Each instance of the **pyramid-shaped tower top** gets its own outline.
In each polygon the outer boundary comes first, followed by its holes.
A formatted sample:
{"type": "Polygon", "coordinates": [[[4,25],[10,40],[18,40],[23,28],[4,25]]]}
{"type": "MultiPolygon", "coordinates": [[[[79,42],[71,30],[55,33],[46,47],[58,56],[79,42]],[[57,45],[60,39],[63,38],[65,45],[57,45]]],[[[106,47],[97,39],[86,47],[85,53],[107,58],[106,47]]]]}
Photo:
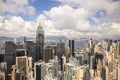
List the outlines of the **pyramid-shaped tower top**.
{"type": "Polygon", "coordinates": [[[41,25],[40,21],[38,27],[39,28],[43,28],[41,25]]]}
{"type": "Polygon", "coordinates": [[[42,27],[40,22],[39,21],[38,30],[37,28],[37,33],[44,33],[43,27],[42,27]]]}

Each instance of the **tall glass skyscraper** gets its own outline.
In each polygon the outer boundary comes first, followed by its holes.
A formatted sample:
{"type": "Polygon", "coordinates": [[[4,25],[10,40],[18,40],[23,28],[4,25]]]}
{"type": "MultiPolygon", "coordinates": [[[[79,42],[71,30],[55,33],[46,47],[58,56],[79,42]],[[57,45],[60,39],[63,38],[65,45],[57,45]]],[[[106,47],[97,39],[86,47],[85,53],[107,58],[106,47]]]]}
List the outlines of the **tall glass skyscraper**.
{"type": "Polygon", "coordinates": [[[36,41],[37,49],[37,55],[36,56],[37,60],[44,60],[44,49],[43,51],[44,45],[44,32],[43,28],[39,22],[39,25],[37,29],[36,41]]]}

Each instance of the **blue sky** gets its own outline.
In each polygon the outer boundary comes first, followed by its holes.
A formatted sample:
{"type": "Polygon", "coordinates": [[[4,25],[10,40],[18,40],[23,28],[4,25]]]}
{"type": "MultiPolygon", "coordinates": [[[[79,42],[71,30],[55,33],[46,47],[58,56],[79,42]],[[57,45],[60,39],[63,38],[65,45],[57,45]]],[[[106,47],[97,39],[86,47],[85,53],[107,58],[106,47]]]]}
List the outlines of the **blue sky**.
{"type": "Polygon", "coordinates": [[[34,1],[30,1],[30,3],[33,7],[34,5],[35,10],[36,8],[36,13],[34,15],[30,16],[22,15],[21,13],[20,17],[21,16],[26,20],[35,20],[39,14],[41,14],[45,11],[47,11],[51,9],[51,8],[59,5],[60,3],[56,1],[48,0],[32,0],[34,1]]]}
{"type": "Polygon", "coordinates": [[[9,36],[13,37],[15,36],[17,37],[22,36],[35,37],[38,24],[40,22],[43,27],[45,32],[45,36],[64,36],[68,38],[72,38],[77,39],[79,35],[79,37],[83,37],[102,38],[118,38],[120,33],[120,9],[119,7],[120,1],[118,0],[74,0],[0,0],[0,36],[9,36]]]}

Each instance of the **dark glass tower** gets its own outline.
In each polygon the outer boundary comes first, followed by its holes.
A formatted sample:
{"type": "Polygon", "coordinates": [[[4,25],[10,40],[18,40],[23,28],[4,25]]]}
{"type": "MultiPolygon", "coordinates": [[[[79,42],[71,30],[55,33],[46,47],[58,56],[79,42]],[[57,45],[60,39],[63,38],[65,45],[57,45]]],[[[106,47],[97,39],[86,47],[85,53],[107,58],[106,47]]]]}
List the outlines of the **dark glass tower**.
{"type": "Polygon", "coordinates": [[[70,56],[72,55],[72,57],[75,57],[74,48],[74,40],[69,40],[69,44],[70,56]]]}
{"type": "Polygon", "coordinates": [[[37,29],[36,41],[37,49],[37,56],[36,54],[37,61],[40,60],[44,60],[44,49],[43,51],[44,45],[44,32],[43,27],[39,24],[38,28],[37,29]]]}

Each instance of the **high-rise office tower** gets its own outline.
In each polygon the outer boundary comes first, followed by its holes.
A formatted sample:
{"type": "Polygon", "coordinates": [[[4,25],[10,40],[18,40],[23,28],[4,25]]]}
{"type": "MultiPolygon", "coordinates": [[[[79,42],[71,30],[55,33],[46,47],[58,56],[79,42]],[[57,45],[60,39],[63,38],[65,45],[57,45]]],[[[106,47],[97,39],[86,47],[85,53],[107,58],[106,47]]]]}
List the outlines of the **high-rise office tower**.
{"type": "Polygon", "coordinates": [[[89,47],[92,48],[93,46],[93,42],[92,37],[89,41],[89,47]]]}
{"type": "Polygon", "coordinates": [[[46,69],[44,61],[38,61],[40,62],[35,62],[34,65],[34,76],[35,80],[43,80],[45,75],[46,75],[47,71],[46,73],[46,69]]]}
{"type": "Polygon", "coordinates": [[[54,77],[58,77],[59,69],[59,63],[58,58],[59,57],[55,56],[54,59],[49,60],[49,64],[50,62],[54,67],[54,77]]]}
{"type": "Polygon", "coordinates": [[[110,47],[112,44],[112,40],[110,39],[106,39],[104,40],[108,43],[108,47],[107,51],[110,51],[110,47]]]}
{"type": "Polygon", "coordinates": [[[48,47],[46,47],[44,53],[45,51],[45,59],[44,59],[46,63],[51,59],[53,58],[52,53],[52,48],[48,47]]]}
{"type": "Polygon", "coordinates": [[[7,70],[7,63],[5,62],[0,62],[0,80],[7,80],[6,75],[7,77],[7,72],[6,74],[7,70]]]}
{"type": "Polygon", "coordinates": [[[89,40],[89,42],[90,54],[93,54],[94,52],[94,46],[92,38],[89,40]]]}
{"type": "Polygon", "coordinates": [[[3,62],[4,62],[5,49],[5,42],[1,41],[0,42],[0,63],[3,62]]]}
{"type": "Polygon", "coordinates": [[[27,54],[28,56],[32,56],[33,60],[34,63],[36,60],[36,53],[35,55],[36,51],[36,43],[33,41],[26,41],[27,46],[26,44],[27,50],[27,54]]]}
{"type": "Polygon", "coordinates": [[[61,70],[64,71],[65,71],[66,63],[66,57],[63,55],[61,59],[62,63],[61,66],[61,70]]]}
{"type": "Polygon", "coordinates": [[[108,66],[104,66],[102,70],[102,72],[101,76],[103,80],[110,80],[108,79],[109,77],[109,71],[108,66]]]}
{"type": "Polygon", "coordinates": [[[61,41],[57,43],[56,54],[56,56],[57,54],[59,61],[61,57],[63,57],[61,56],[65,54],[65,43],[61,41]]]}
{"type": "Polygon", "coordinates": [[[36,41],[37,47],[37,55],[36,56],[37,60],[44,60],[44,49],[43,51],[44,45],[44,32],[43,28],[39,22],[39,25],[37,29],[36,41]]]}
{"type": "Polygon", "coordinates": [[[5,72],[0,70],[0,80],[5,80],[5,72]]]}
{"type": "Polygon", "coordinates": [[[118,63],[117,66],[117,80],[120,80],[120,63],[118,63]]]}
{"type": "Polygon", "coordinates": [[[114,41],[112,44],[112,53],[113,53],[115,58],[117,58],[117,42],[114,41]]]}
{"type": "Polygon", "coordinates": [[[73,75],[72,76],[72,80],[87,80],[89,79],[84,79],[84,75],[85,71],[83,67],[81,66],[77,67],[73,67],[72,69],[73,75]]]}
{"type": "Polygon", "coordinates": [[[120,59],[119,55],[120,57],[120,39],[117,43],[117,54],[120,59]]]}
{"type": "Polygon", "coordinates": [[[27,50],[27,46],[26,45],[27,41],[25,35],[24,37],[24,45],[26,52],[27,50]]]}
{"type": "MultiPolygon", "coordinates": [[[[10,74],[12,70],[11,68],[14,63],[15,65],[15,53],[16,47],[13,41],[6,41],[5,44],[5,49],[4,60],[7,64],[7,74],[8,74],[10,74]]],[[[9,80],[10,76],[8,75],[6,77],[7,80],[9,80]]]]}
{"type": "Polygon", "coordinates": [[[100,76],[101,76],[102,71],[103,63],[100,59],[98,59],[97,70],[97,75],[100,76]]]}
{"type": "Polygon", "coordinates": [[[69,40],[69,44],[70,56],[72,55],[72,57],[75,57],[74,48],[74,40],[69,40]]]}
{"type": "Polygon", "coordinates": [[[66,65],[66,69],[64,75],[64,79],[62,80],[72,80],[72,76],[73,72],[72,74],[74,66],[75,65],[68,64],[68,62],[66,65]]]}
{"type": "MultiPolygon", "coordinates": [[[[19,55],[17,55],[16,58],[16,64],[13,66],[12,67],[13,69],[11,73],[11,80],[32,80],[33,78],[32,64],[32,57],[29,57],[25,55],[19,55]]],[[[25,51],[25,50],[22,51],[22,50],[18,52],[21,52],[21,53],[22,54],[23,54],[23,52],[25,53],[27,53],[23,51],[25,51]]],[[[16,54],[20,54],[20,53],[19,53],[16,54]]]]}
{"type": "Polygon", "coordinates": [[[95,59],[94,55],[93,57],[92,55],[90,58],[90,69],[94,69],[95,59]]]}

